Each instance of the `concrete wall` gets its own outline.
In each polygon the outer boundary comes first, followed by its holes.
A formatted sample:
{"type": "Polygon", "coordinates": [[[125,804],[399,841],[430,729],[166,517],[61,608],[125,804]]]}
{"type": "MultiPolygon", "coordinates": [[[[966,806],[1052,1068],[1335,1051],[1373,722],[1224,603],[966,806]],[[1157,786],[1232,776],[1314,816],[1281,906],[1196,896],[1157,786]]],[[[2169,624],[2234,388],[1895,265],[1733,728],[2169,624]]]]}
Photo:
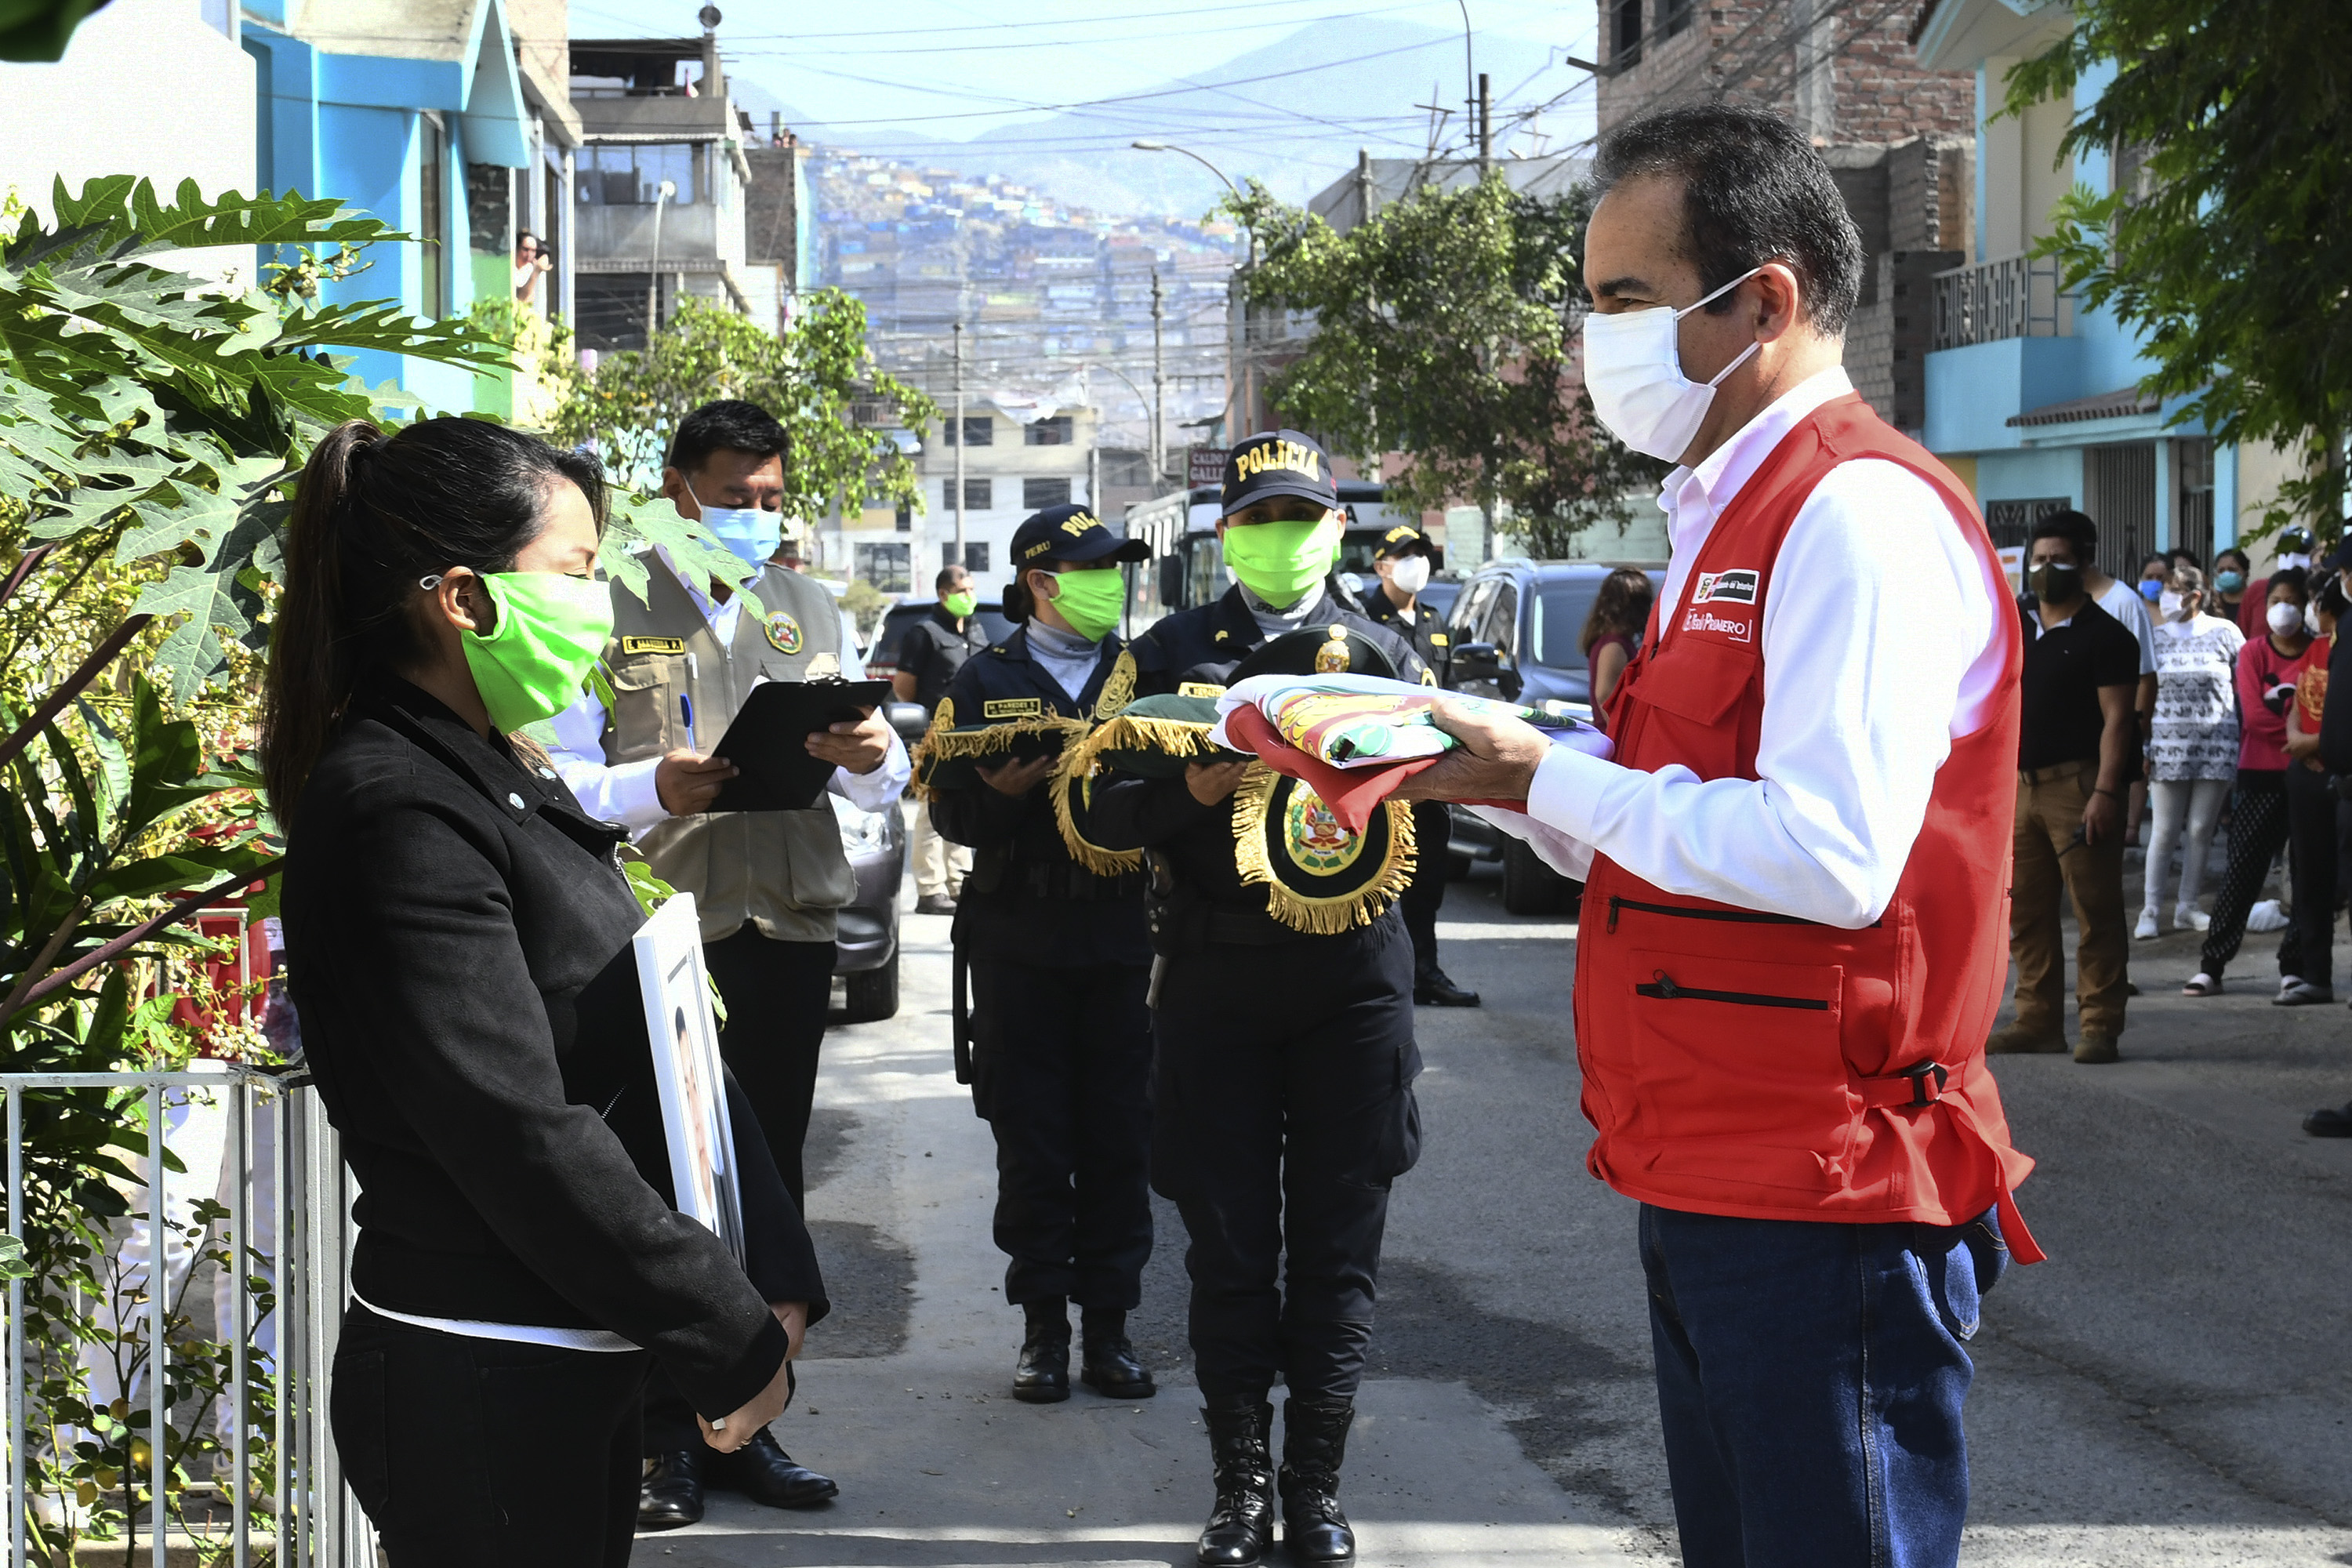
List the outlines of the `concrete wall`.
{"type": "Polygon", "coordinates": [[[167,202],[182,179],[194,179],[206,197],[256,187],[255,64],[234,40],[202,21],[200,0],[115,0],[80,25],[62,60],[53,63],[0,63],[0,186],[13,186],[28,205],[50,218],[53,182],[60,177],[77,195],[91,178],[124,174],[150,178],[167,202]]]}

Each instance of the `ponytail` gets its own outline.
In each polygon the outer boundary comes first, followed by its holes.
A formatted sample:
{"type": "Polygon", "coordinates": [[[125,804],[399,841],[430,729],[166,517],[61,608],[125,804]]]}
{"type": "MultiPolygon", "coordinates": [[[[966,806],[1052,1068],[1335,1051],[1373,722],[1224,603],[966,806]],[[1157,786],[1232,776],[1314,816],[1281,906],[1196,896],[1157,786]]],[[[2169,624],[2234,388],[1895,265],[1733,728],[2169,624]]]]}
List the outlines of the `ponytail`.
{"type": "Polygon", "coordinates": [[[422,578],[462,565],[482,574],[507,571],[542,528],[550,486],[566,480],[582,489],[601,525],[606,513],[605,489],[598,460],[487,421],[446,417],[418,421],[389,433],[364,419],[344,423],[318,442],[299,480],[284,546],[285,566],[264,687],[261,746],[266,790],[281,829],[290,826],[294,806],[362,676],[410,663],[426,651],[415,616],[422,578]]]}

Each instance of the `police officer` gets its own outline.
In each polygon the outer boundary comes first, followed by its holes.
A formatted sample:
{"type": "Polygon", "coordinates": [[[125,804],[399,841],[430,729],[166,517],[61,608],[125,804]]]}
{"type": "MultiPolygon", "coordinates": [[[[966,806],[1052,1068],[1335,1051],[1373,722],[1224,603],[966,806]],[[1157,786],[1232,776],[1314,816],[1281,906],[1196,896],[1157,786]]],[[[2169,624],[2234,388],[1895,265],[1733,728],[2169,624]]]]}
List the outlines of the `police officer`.
{"type": "MultiPolygon", "coordinates": [[[[930,716],[971,656],[988,645],[988,632],[977,615],[977,602],[966,567],[953,563],[942,569],[934,581],[939,602],[929,616],[908,626],[901,638],[893,684],[899,700],[919,703],[930,716]]],[[[917,884],[917,914],[952,914],[971,859],[968,851],[948,840],[938,831],[929,801],[918,801],[913,814],[910,855],[917,884]]]]}
{"type": "MultiPolygon", "coordinates": [[[[1439,966],[1435,927],[1445,889],[1451,825],[1450,812],[1443,802],[1424,801],[1414,805],[1417,865],[1413,880],[1400,902],[1415,952],[1414,999],[1417,1005],[1465,1007],[1480,1005],[1479,994],[1456,985],[1439,966]]],[[[1439,552],[1419,530],[1401,523],[1387,531],[1374,554],[1381,585],[1364,600],[1368,616],[1402,637],[1433,671],[1445,669],[1449,638],[1440,616],[1418,603],[1418,595],[1443,561],[1439,552]]]]}
{"type": "MultiPolygon", "coordinates": [[[[793,1202],[804,1199],[803,1156],[835,962],[835,913],[856,892],[833,809],[713,814],[709,808],[735,768],[711,752],[755,682],[862,675],[833,597],[819,582],[781,565],[786,434],[772,416],[748,401],[705,404],[680,421],[667,456],[663,491],[683,519],[698,523],[740,560],[733,583],[713,576],[705,593],[657,549],[647,561],[645,596],[614,584],[614,633],[604,652],[613,703],[588,694],[554,720],[553,763],[587,811],[631,828],[654,874],[697,899],[707,966],[730,1007],[720,1047],[750,1100],[793,1202]],[[745,615],[744,588],[758,596],[760,614],[745,615]]],[[[792,1460],[766,1431],[732,1455],[708,1448],[689,1406],[658,1373],[647,1391],[640,1528],[666,1530],[700,1520],[706,1485],[727,1486],[773,1507],[806,1507],[836,1495],[835,1483],[792,1460]]],[[[903,746],[878,712],[807,737],[807,750],[836,764],[831,787],[869,811],[895,809],[909,768],[903,746]]]]}
{"type": "MultiPolygon", "coordinates": [[[[1009,740],[960,773],[961,787],[934,787],[929,805],[940,833],[974,854],[952,932],[972,981],[971,1073],[977,1111],[992,1125],[1000,1174],[993,1237],[1009,1258],[1004,1293],[1027,1320],[1013,1391],[1024,1403],[1055,1403],[1069,1397],[1070,1300],[1082,1310],[1081,1382],[1111,1398],[1137,1399],[1156,1392],[1125,1332],[1153,1241],[1148,1183],[1150,1038],[1146,1000],[1150,960],[1138,869],[1102,875],[1074,859],[1059,831],[1049,781],[1058,755],[1044,740],[1075,741],[1124,646],[1115,630],[1126,605],[1126,584],[1118,563],[1146,558],[1149,546],[1114,533],[1082,506],[1062,505],[1031,516],[1013,535],[1006,613],[1025,624],[965,663],[947,694],[946,711],[959,739],[1009,740]]],[[[927,753],[924,769],[937,782],[952,775],[927,753]]]]}
{"type": "MultiPolygon", "coordinates": [[[[1189,1231],[1190,1333],[1213,1450],[1216,1500],[1197,1551],[1209,1568],[1254,1564],[1272,1548],[1275,1495],[1268,1392],[1278,1376],[1288,1387],[1279,1485],[1286,1542],[1295,1562],[1350,1562],[1355,1541],[1335,1492],[1367,1351],[1390,1184],[1418,1154],[1411,942],[1393,906],[1333,934],[1309,934],[1275,917],[1268,891],[1243,880],[1233,798],[1244,784],[1244,763],[1205,759],[1166,779],[1108,775],[1093,789],[1087,836],[1099,844],[1148,848],[1155,949],[1153,1184],[1180,1206],[1189,1231]]],[[[1217,601],[1168,616],[1139,635],[1118,664],[1097,716],[1108,718],[1134,697],[1219,689],[1255,649],[1294,631],[1370,646],[1391,673],[1419,681],[1425,667],[1399,636],[1370,621],[1330,575],[1345,523],[1326,456],[1312,438],[1288,429],[1248,437],[1228,454],[1218,534],[1236,584],[1217,601]]]]}

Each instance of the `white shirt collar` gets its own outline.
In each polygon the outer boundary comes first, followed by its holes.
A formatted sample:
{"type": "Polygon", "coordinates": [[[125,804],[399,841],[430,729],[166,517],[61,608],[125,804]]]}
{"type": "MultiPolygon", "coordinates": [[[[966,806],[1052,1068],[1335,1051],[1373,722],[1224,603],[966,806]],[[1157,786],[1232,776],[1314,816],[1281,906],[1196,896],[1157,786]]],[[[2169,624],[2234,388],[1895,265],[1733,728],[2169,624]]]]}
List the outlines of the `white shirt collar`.
{"type": "MultiPolygon", "coordinates": [[[[732,595],[724,605],[710,597],[682,572],[665,545],[656,544],[653,548],[654,553],[685,590],[707,622],[714,626],[730,607],[740,601],[732,595]]],[[[745,574],[735,586],[740,588],[756,579],[760,574],[755,570],[745,574]]]]}
{"type": "Polygon", "coordinates": [[[1676,467],[1664,479],[1658,504],[1678,524],[1685,516],[1711,522],[1748,482],[1766,457],[1798,423],[1829,401],[1853,392],[1852,383],[1843,366],[1832,366],[1800,383],[1761,411],[1696,467],[1676,467]]]}

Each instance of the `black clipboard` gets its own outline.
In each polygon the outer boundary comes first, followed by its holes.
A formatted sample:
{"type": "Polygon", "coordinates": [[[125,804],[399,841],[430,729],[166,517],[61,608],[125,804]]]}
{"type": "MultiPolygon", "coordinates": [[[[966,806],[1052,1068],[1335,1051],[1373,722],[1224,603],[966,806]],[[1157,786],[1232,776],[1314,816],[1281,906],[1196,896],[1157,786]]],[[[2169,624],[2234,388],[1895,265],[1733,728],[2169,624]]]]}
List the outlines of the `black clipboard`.
{"type": "Polygon", "coordinates": [[[808,682],[763,681],[752,689],[712,752],[735,765],[740,773],[723,785],[708,809],[712,812],[805,810],[819,805],[836,765],[808,753],[805,739],[836,722],[860,721],[863,709],[879,708],[892,698],[892,684],[883,680],[808,682]]]}

